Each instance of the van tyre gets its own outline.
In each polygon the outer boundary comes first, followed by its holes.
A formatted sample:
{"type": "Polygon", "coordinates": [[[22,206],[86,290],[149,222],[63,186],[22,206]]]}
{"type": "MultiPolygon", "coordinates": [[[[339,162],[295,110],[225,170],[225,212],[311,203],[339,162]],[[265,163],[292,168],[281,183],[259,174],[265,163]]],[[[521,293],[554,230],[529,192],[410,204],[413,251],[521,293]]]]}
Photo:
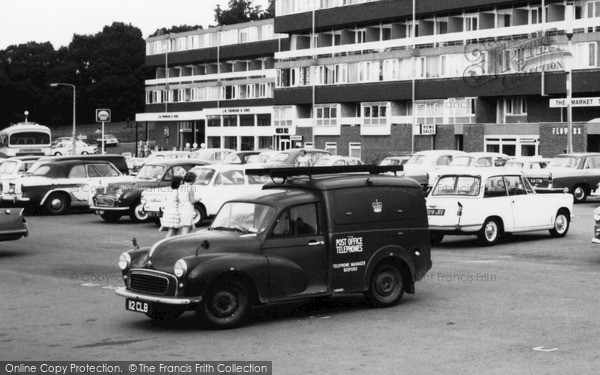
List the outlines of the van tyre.
{"type": "Polygon", "coordinates": [[[502,227],[499,220],[494,218],[487,218],[478,234],[478,238],[481,245],[486,246],[490,246],[494,245],[499,242],[502,235],[502,227]]]}
{"type": "Polygon", "coordinates": [[[555,219],[554,226],[553,228],[549,230],[551,236],[555,238],[565,237],[569,229],[570,225],[570,220],[569,216],[568,211],[562,209],[559,210],[555,219]]]}
{"type": "Polygon", "coordinates": [[[250,300],[247,289],[241,281],[233,279],[226,280],[217,282],[209,287],[204,295],[201,303],[196,310],[196,318],[201,325],[211,328],[224,329],[234,328],[243,324],[248,316],[250,305],[250,300]]]}
{"type": "Polygon", "coordinates": [[[47,213],[51,215],[59,215],[63,214],[68,210],[69,206],[69,199],[66,194],[62,193],[53,193],[45,200],[44,207],[47,213]]]}
{"type": "Polygon", "coordinates": [[[574,202],[576,203],[580,203],[585,202],[586,199],[588,194],[587,190],[584,186],[578,185],[573,188],[573,192],[574,202]]]}
{"type": "Polygon", "coordinates": [[[371,277],[368,290],[366,291],[365,296],[369,303],[376,307],[390,307],[398,304],[404,293],[404,285],[401,271],[397,266],[391,263],[382,263],[376,267],[371,277]]]}

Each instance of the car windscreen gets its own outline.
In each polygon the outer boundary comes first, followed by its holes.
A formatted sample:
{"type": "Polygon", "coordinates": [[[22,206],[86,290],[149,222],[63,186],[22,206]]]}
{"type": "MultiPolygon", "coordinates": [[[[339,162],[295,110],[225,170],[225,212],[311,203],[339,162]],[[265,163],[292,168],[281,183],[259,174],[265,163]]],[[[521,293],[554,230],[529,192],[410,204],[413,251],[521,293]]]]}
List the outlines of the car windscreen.
{"type": "Polygon", "coordinates": [[[213,221],[209,229],[216,230],[235,231],[245,233],[262,233],[267,230],[275,215],[275,209],[269,205],[241,202],[229,202],[224,204],[213,221]]]}
{"type": "Polygon", "coordinates": [[[414,155],[405,163],[407,164],[411,164],[420,165],[425,164],[426,160],[427,162],[427,157],[424,155],[414,155]]]}
{"type": "Polygon", "coordinates": [[[438,181],[435,187],[431,193],[431,196],[476,196],[479,194],[481,185],[481,178],[474,176],[442,176],[438,181]]]}
{"type": "Polygon", "coordinates": [[[291,154],[284,152],[277,154],[273,160],[274,162],[281,163],[285,163],[287,159],[291,156],[289,155],[291,154]]]}
{"type": "Polygon", "coordinates": [[[398,165],[399,164],[399,160],[395,159],[385,159],[381,161],[379,165],[384,166],[394,165],[398,165]]]}
{"type": "Polygon", "coordinates": [[[552,168],[553,167],[577,168],[580,158],[576,157],[569,157],[565,156],[565,157],[560,156],[554,158],[549,162],[548,167],[552,168]]]}
{"type": "Polygon", "coordinates": [[[509,161],[503,166],[508,169],[513,168],[521,169],[524,165],[524,163],[522,162],[514,162],[509,161]]]}
{"type": "Polygon", "coordinates": [[[14,133],[10,135],[9,145],[13,146],[32,145],[50,145],[50,135],[46,133],[38,132],[20,132],[18,133],[14,133]]]}
{"type": "Polygon", "coordinates": [[[136,177],[136,180],[158,180],[162,175],[167,167],[160,165],[152,165],[146,164],[141,168],[136,177]]]}
{"type": "Polygon", "coordinates": [[[0,174],[7,174],[7,175],[16,173],[19,167],[19,162],[14,160],[5,160],[0,166],[0,174]]]}

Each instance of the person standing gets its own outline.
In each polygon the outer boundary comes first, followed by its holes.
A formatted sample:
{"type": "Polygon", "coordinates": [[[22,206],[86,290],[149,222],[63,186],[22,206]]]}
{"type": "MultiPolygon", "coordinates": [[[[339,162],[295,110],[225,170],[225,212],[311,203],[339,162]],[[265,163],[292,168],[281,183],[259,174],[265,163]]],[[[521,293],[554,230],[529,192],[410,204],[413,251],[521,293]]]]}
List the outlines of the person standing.
{"type": "Polygon", "coordinates": [[[300,155],[296,160],[296,166],[299,167],[310,167],[311,165],[311,160],[310,156],[308,156],[305,150],[302,150],[300,155]]]}
{"type": "Polygon", "coordinates": [[[179,208],[178,190],[182,181],[182,176],[174,176],[171,182],[170,190],[167,194],[164,211],[160,220],[161,224],[160,231],[167,231],[166,238],[172,237],[178,234],[181,228],[179,208]]]}
{"type": "Polygon", "coordinates": [[[191,172],[187,172],[184,176],[181,184],[178,189],[179,211],[179,216],[181,227],[181,234],[186,234],[194,231],[194,215],[195,214],[194,203],[200,200],[195,198],[193,184],[197,177],[195,173],[191,172]]]}

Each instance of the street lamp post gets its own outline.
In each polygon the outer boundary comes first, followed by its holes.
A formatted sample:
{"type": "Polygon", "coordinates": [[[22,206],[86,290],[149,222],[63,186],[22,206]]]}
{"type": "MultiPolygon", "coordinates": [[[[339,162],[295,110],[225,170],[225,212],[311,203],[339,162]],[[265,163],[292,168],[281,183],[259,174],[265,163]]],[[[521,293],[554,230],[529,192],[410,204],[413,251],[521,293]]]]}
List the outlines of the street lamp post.
{"type": "Polygon", "coordinates": [[[69,86],[73,88],[73,120],[72,135],[73,149],[73,153],[75,156],[76,152],[76,86],[72,84],[64,83],[51,83],[50,85],[51,87],[64,86],[69,86]]]}
{"type": "MultiPolygon", "coordinates": [[[[571,61],[567,61],[565,65],[566,81],[566,90],[567,112],[567,126],[568,130],[567,141],[567,153],[573,153],[573,146],[572,105],[571,101],[572,97],[572,83],[573,77],[571,61]]],[[[573,4],[569,2],[565,8],[565,20],[567,24],[565,32],[568,42],[568,52],[571,53],[571,46],[572,48],[571,40],[574,33],[573,24],[573,4]]]]}

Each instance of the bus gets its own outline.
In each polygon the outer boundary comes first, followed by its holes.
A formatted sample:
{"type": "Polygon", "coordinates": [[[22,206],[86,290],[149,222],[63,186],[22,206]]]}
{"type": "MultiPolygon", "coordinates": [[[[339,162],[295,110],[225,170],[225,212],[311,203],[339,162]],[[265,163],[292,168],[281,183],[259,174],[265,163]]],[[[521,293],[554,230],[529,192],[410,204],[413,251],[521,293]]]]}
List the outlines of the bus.
{"type": "Polygon", "coordinates": [[[10,126],[4,129],[0,130],[0,158],[6,158],[15,156],[36,155],[44,156],[52,154],[51,141],[51,131],[48,127],[34,123],[26,122],[10,126]]]}

